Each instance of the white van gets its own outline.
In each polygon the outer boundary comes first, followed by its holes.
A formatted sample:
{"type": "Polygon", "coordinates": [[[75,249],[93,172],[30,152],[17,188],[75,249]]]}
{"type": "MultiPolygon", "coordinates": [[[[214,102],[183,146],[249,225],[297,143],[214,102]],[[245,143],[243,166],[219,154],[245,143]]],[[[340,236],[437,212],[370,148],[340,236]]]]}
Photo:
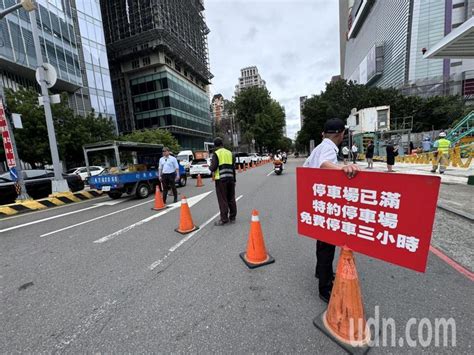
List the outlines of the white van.
{"type": "Polygon", "coordinates": [[[180,163],[186,170],[188,172],[190,168],[191,163],[194,159],[194,155],[192,151],[190,150],[182,150],[184,151],[180,151],[176,157],[177,159],[180,163]]]}

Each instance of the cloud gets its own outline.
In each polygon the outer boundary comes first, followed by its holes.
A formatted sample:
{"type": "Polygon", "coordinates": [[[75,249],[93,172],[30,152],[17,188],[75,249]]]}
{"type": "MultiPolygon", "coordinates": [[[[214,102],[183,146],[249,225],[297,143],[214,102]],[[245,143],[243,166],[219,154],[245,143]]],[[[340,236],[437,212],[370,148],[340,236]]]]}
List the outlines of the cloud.
{"type": "Polygon", "coordinates": [[[300,128],[299,97],[319,94],[333,75],[339,74],[338,2],[322,0],[206,0],[206,19],[211,32],[209,36],[209,47],[211,70],[214,76],[211,94],[222,93],[228,99],[232,98],[241,68],[252,65],[256,65],[270,92],[286,109],[288,134],[292,139],[300,128]]]}

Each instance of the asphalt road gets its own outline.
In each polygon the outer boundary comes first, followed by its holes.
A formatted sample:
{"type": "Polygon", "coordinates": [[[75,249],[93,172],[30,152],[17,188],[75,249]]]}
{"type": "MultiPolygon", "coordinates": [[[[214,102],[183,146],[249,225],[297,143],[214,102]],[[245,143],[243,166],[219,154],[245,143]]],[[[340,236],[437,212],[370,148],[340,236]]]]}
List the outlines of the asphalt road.
{"type": "MultiPolygon", "coordinates": [[[[282,176],[271,175],[270,164],[238,175],[238,216],[236,224],[218,228],[213,225],[218,209],[212,181],[204,178],[204,188],[194,188],[195,179],[179,192],[189,198],[194,222],[202,227],[196,233],[184,237],[173,230],[178,226],[179,212],[177,206],[160,213],[151,210],[153,200],[122,199],[115,201],[104,198],[0,221],[0,351],[5,352],[223,352],[342,353],[341,349],[313,326],[312,321],[326,306],[317,296],[317,284],[314,276],[315,242],[296,233],[296,206],[295,167],[303,162],[292,160],[282,176]],[[238,256],[246,247],[252,209],[259,210],[266,244],[277,263],[250,271],[238,256]]],[[[357,264],[367,316],[375,316],[377,308],[381,318],[394,318],[397,328],[397,346],[375,347],[373,353],[472,353],[474,283],[430,252],[427,273],[421,274],[357,254],[357,264]],[[453,318],[456,323],[456,347],[437,347],[433,342],[426,347],[398,346],[398,339],[405,336],[405,325],[412,316],[419,322],[425,317],[434,324],[436,318],[453,318]]],[[[434,239],[447,231],[472,234],[472,224],[457,223],[455,229],[449,227],[455,217],[442,212],[437,214],[434,239]]],[[[412,327],[411,337],[415,338],[417,327],[412,327]]]]}

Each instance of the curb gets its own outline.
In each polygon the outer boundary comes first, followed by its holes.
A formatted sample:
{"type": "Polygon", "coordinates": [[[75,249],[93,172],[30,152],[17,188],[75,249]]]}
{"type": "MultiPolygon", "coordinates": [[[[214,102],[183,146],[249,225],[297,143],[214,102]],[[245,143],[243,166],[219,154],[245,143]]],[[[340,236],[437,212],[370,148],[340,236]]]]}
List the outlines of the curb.
{"type": "Polygon", "coordinates": [[[50,208],[82,201],[102,196],[102,191],[88,190],[73,193],[71,192],[60,193],[51,195],[47,198],[38,200],[28,200],[12,204],[0,206],[0,218],[14,215],[24,213],[50,208]]]}
{"type": "Polygon", "coordinates": [[[438,202],[437,207],[441,209],[445,210],[449,212],[457,215],[466,219],[471,220],[469,221],[474,221],[474,215],[470,214],[470,213],[459,210],[451,207],[443,203],[438,202]]]}

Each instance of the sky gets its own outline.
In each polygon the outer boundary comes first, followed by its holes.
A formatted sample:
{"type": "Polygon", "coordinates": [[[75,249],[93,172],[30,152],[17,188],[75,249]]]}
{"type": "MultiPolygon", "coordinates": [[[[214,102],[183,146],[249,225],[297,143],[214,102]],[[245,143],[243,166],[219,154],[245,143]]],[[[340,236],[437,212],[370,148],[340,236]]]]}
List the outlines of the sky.
{"type": "Polygon", "coordinates": [[[210,90],[212,95],[220,93],[227,99],[231,99],[240,74],[240,68],[256,65],[273,98],[286,108],[287,120],[287,134],[292,139],[300,128],[299,97],[319,94],[333,75],[339,75],[339,45],[338,0],[205,0],[205,13],[207,24],[211,31],[208,37],[211,72],[214,76],[210,90]]]}

